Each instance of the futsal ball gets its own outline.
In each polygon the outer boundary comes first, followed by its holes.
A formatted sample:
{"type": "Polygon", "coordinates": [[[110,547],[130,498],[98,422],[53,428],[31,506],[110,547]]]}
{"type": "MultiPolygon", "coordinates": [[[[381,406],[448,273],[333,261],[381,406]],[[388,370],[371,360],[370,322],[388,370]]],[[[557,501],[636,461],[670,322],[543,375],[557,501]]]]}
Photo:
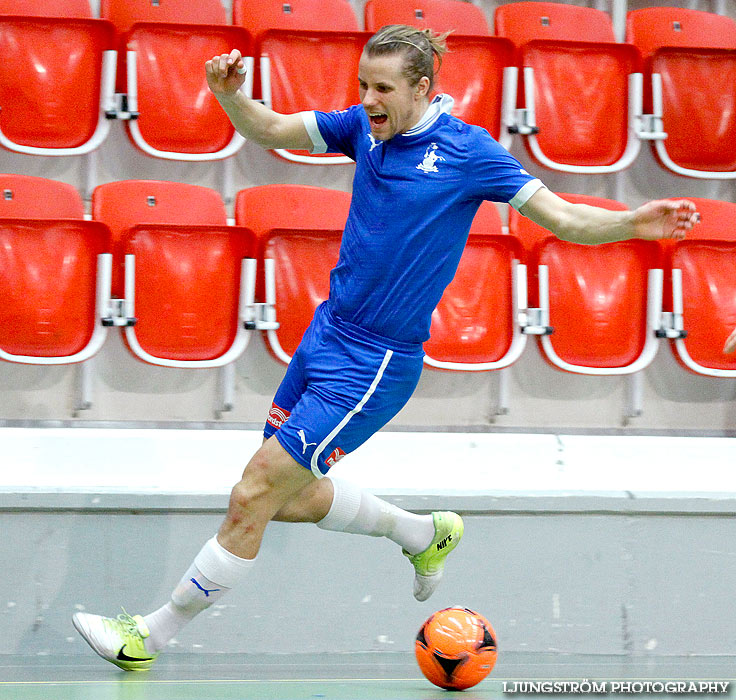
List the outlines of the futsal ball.
{"type": "Polygon", "coordinates": [[[460,607],[451,607],[436,612],[425,621],[417,635],[415,645],[415,653],[419,667],[426,678],[440,688],[456,690],[461,690],[474,686],[486,677],[494,667],[497,656],[496,635],[489,621],[481,615],[469,609],[460,607]]]}

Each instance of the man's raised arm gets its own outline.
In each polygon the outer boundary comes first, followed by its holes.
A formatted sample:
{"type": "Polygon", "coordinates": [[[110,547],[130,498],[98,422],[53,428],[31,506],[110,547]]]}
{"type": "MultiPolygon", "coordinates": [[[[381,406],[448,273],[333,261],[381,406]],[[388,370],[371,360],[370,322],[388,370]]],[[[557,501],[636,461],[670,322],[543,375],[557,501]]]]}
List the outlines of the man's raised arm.
{"type": "Polygon", "coordinates": [[[236,130],[244,137],[257,143],[266,149],[284,148],[310,150],[313,146],[300,114],[280,114],[247,97],[240,89],[245,81],[245,66],[239,50],[235,49],[229,53],[214,57],[205,63],[205,67],[208,86],[228,116],[236,130]]]}
{"type": "Polygon", "coordinates": [[[686,200],[661,200],[651,201],[632,211],[613,211],[580,203],[570,203],[545,188],[541,188],[519,209],[520,213],[550,231],[563,240],[583,244],[597,244],[637,238],[649,240],[666,239],[681,240],[700,219],[694,203],[686,200]]]}

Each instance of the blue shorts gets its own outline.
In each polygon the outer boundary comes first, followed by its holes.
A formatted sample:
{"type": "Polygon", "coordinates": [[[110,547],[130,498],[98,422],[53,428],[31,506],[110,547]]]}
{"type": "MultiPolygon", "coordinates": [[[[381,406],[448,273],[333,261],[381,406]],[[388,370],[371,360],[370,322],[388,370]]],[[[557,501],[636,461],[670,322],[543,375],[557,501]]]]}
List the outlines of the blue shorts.
{"type": "Polygon", "coordinates": [[[403,343],[385,338],[333,317],[325,302],[318,307],[314,317],[292,359],[277,391],[264,428],[264,436],[268,438],[275,434],[279,442],[293,458],[320,478],[342,457],[356,449],[397,414],[414,392],[422,371],[424,352],[421,344],[403,343]]]}

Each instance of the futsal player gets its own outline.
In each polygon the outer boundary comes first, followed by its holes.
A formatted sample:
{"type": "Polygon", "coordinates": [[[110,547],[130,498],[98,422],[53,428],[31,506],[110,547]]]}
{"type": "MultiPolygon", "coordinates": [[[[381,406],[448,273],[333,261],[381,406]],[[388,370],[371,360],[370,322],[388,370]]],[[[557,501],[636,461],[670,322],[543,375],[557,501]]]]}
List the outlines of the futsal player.
{"type": "MultiPolygon", "coordinates": [[[[147,670],[171,638],[189,621],[249,577],[268,521],[314,522],[323,529],[390,538],[398,545],[414,567],[414,597],[426,601],[440,582],[446,559],[464,535],[462,519],[448,511],[419,515],[406,512],[345,481],[325,477],[330,467],[387,423],[408,401],[420,378],[423,362],[422,344],[429,336],[430,316],[457,268],[473,218],[482,200],[506,202],[565,241],[595,244],[634,238],[682,238],[698,219],[694,204],[686,201],[653,201],[633,211],[612,211],[564,201],[531,175],[483,129],[451,116],[452,98],[444,94],[430,98],[437,64],[445,51],[443,37],[400,24],[382,28],[368,42],[360,59],[358,79],[361,104],[339,112],[276,113],[241,92],[246,68],[237,49],[206,62],[207,83],[236,128],[245,137],[269,149],[282,148],[344,153],[356,162],[352,201],[342,240],[338,264],[331,274],[329,299],[319,307],[278,388],[264,430],[265,441],[246,466],[242,478],[232,489],[228,512],[216,536],[206,542],[164,606],[145,616],[124,614],[115,619],[84,613],[74,614],[74,625],[97,654],[126,670],[147,670]]],[[[455,465],[448,464],[448,479],[455,465]]]]}

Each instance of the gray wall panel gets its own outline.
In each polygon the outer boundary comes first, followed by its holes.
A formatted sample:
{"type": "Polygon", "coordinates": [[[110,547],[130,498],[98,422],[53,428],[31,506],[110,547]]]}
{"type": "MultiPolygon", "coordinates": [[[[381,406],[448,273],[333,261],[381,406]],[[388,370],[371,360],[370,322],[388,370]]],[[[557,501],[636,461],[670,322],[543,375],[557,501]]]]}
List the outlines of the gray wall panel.
{"type": "MultiPolygon", "coordinates": [[[[551,651],[616,654],[736,654],[736,616],[732,602],[732,582],[736,577],[736,522],[730,515],[690,515],[499,512],[495,515],[467,514],[466,539],[451,559],[443,584],[431,600],[421,605],[411,597],[411,568],[393,544],[385,540],[327,532],[310,525],[270,524],[257,566],[248,582],[199,617],[178,637],[178,649],[208,652],[401,651],[409,649],[418,626],[433,610],[459,603],[483,612],[495,625],[501,648],[511,651],[551,651]]],[[[114,616],[122,604],[129,612],[144,614],[161,605],[202,544],[218,528],[221,514],[149,514],[0,512],[0,555],[8,573],[0,585],[1,653],[89,653],[68,620],[77,608],[114,616]]]]}

